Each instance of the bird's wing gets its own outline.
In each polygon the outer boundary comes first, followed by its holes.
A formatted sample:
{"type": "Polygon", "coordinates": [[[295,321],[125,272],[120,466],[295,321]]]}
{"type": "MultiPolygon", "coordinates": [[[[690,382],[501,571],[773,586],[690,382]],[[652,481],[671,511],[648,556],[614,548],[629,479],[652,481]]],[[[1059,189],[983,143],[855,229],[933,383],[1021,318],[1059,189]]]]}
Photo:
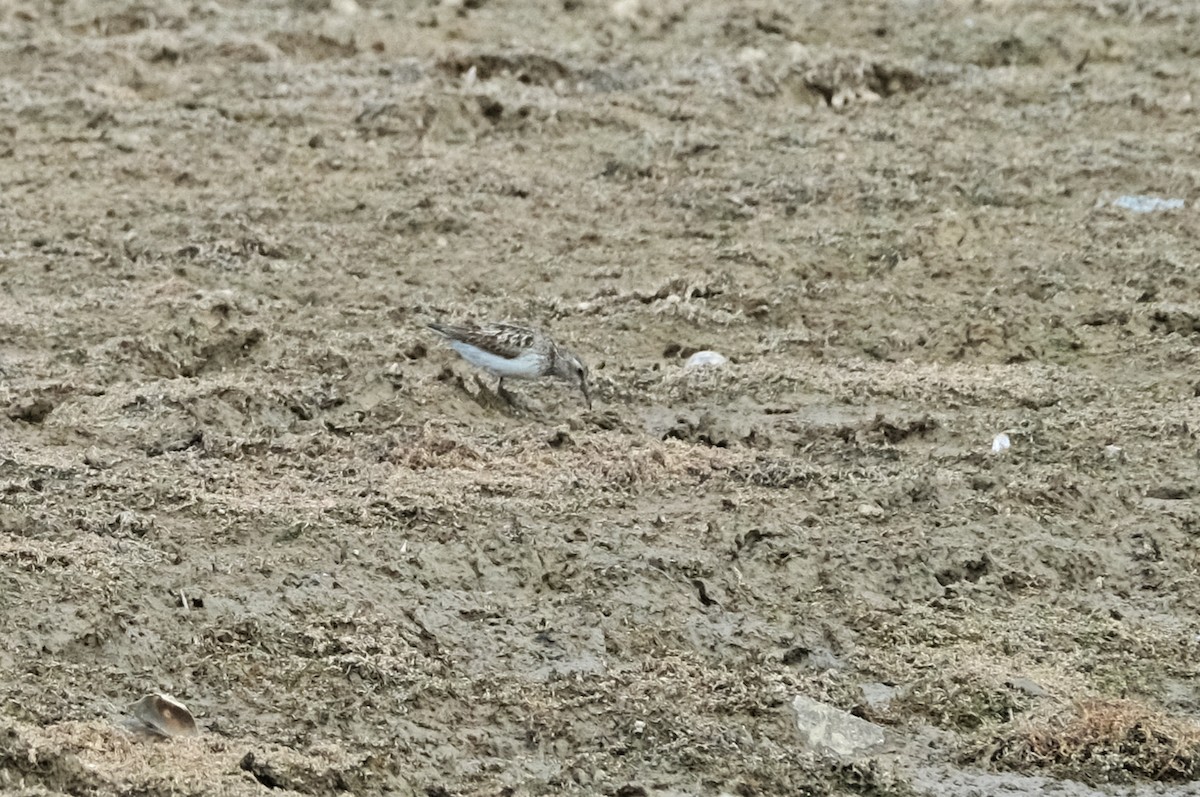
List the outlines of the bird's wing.
{"type": "Polygon", "coordinates": [[[495,323],[476,326],[454,325],[447,325],[432,323],[430,328],[448,338],[468,344],[488,353],[507,359],[515,359],[535,344],[536,334],[533,330],[511,324],[495,323]]]}

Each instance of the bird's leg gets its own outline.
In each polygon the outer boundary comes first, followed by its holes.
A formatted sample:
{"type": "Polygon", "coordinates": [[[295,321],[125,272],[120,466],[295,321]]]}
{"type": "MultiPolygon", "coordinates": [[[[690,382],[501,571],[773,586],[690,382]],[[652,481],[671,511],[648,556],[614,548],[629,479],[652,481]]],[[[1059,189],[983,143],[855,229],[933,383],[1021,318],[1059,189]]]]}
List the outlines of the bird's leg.
{"type": "Polygon", "coordinates": [[[526,413],[532,411],[530,406],[523,397],[506,389],[503,385],[504,377],[498,377],[496,391],[496,395],[515,412],[522,413],[526,413]]]}
{"type": "Polygon", "coordinates": [[[515,396],[503,387],[503,376],[499,376],[497,381],[496,394],[511,406],[516,407],[517,405],[515,396]]]}
{"type": "Polygon", "coordinates": [[[478,390],[476,399],[479,403],[494,406],[507,406],[513,409],[519,409],[518,398],[503,387],[503,377],[499,377],[494,389],[487,385],[478,373],[474,377],[478,390]]]}

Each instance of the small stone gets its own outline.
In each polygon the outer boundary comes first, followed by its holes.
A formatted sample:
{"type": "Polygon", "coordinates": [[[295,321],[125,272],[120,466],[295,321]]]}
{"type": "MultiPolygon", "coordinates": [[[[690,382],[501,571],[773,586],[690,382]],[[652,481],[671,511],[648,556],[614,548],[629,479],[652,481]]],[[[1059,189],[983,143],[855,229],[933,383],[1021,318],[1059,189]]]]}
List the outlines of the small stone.
{"type": "Polygon", "coordinates": [[[797,726],[807,747],[814,750],[829,753],[841,758],[846,758],[868,753],[885,743],[884,730],[880,727],[827,704],[802,696],[795,696],[791,705],[796,717],[797,726]]]}
{"type": "Polygon", "coordinates": [[[886,515],[885,510],[875,503],[871,502],[864,502],[858,506],[857,511],[860,516],[870,519],[882,519],[886,515]]]}
{"type": "Polygon", "coordinates": [[[704,367],[717,367],[722,366],[728,363],[728,358],[718,352],[707,350],[702,350],[694,353],[689,357],[685,364],[685,369],[694,369],[704,367]]]}
{"type": "Polygon", "coordinates": [[[196,735],[197,731],[196,723],[191,713],[184,705],[168,695],[158,694],[148,694],[132,705],[130,709],[136,724],[129,724],[131,729],[166,737],[196,735]]]}
{"type": "Polygon", "coordinates": [[[1008,435],[1002,432],[995,436],[992,443],[992,452],[995,456],[1001,454],[1011,448],[1011,441],[1008,435]]]}
{"type": "Polygon", "coordinates": [[[111,467],[111,463],[102,455],[97,447],[91,446],[84,452],[83,459],[84,463],[89,467],[98,470],[102,470],[111,467]]]}
{"type": "Polygon", "coordinates": [[[880,682],[861,683],[859,687],[863,695],[864,704],[873,712],[879,713],[886,712],[890,706],[897,693],[896,688],[880,682]]]}
{"type": "Polygon", "coordinates": [[[1031,697],[1044,697],[1048,696],[1048,692],[1040,685],[1031,679],[1021,676],[1012,678],[1007,681],[1008,686],[1031,697]]]}

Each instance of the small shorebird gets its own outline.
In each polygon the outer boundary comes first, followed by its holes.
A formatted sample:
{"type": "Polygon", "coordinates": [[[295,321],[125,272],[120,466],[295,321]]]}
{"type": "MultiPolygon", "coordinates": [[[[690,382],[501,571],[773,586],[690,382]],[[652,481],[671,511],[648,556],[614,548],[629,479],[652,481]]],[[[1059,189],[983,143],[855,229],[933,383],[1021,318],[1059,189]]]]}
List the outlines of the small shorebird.
{"type": "Polygon", "coordinates": [[[511,402],[511,398],[503,388],[503,382],[506,377],[528,379],[550,376],[567,381],[580,389],[589,409],[591,408],[587,368],[577,355],[559,345],[547,335],[537,330],[506,323],[491,323],[479,325],[449,325],[430,322],[429,327],[447,339],[451,347],[467,362],[498,376],[497,393],[511,402]]]}

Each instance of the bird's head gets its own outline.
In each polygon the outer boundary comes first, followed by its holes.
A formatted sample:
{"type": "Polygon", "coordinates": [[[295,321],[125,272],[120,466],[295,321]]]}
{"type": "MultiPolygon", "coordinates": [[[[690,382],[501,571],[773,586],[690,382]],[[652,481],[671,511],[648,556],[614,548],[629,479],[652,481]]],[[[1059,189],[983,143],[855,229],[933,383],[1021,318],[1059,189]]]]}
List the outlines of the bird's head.
{"type": "Polygon", "coordinates": [[[556,353],[553,369],[554,375],[579,388],[583,395],[588,408],[591,409],[591,402],[588,377],[588,370],[586,366],[578,356],[568,350],[559,348],[556,353]]]}

